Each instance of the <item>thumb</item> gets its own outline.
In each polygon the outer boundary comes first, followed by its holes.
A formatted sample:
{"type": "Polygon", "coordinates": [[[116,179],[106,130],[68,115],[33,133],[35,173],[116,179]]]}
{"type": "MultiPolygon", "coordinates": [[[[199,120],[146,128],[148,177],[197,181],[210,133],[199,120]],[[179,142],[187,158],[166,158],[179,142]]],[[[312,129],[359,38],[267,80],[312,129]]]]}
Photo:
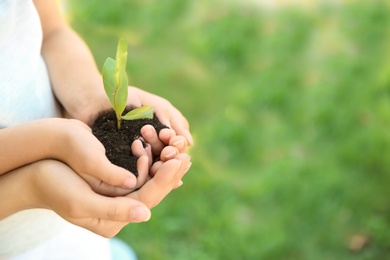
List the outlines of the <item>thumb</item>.
{"type": "Polygon", "coordinates": [[[105,237],[114,237],[123,227],[129,223],[137,223],[147,221],[151,218],[151,211],[143,204],[133,199],[123,197],[111,198],[98,195],[94,193],[94,196],[86,196],[80,203],[85,206],[78,210],[77,217],[69,218],[65,218],[70,222],[84,228],[105,237]]]}
{"type": "Polygon", "coordinates": [[[91,193],[90,196],[84,196],[80,204],[84,205],[83,209],[83,213],[78,216],[81,218],[86,218],[90,217],[112,221],[119,222],[130,222],[134,223],[147,221],[151,218],[151,213],[149,209],[142,203],[134,199],[126,197],[118,197],[112,198],[99,195],[95,193],[91,193]]]}
{"type": "Polygon", "coordinates": [[[109,161],[105,155],[99,157],[95,157],[95,160],[90,160],[90,165],[85,173],[89,175],[93,176],[106,183],[113,186],[117,186],[125,188],[133,188],[137,185],[137,180],[136,176],[127,170],[123,168],[113,164],[109,161]]]}

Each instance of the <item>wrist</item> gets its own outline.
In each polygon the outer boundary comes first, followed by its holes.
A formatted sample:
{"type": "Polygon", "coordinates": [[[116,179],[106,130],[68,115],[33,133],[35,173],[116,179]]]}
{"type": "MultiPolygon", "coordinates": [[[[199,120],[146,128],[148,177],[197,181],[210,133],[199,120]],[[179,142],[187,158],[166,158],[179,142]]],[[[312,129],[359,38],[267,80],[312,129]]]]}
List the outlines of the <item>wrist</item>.
{"type": "Polygon", "coordinates": [[[81,121],[87,124],[87,125],[91,125],[99,113],[104,110],[109,109],[111,106],[102,86],[99,84],[98,87],[85,90],[81,92],[78,91],[77,94],[68,99],[68,102],[63,102],[62,105],[68,118],[76,119],[81,121]]]}
{"type": "Polygon", "coordinates": [[[66,148],[68,144],[68,136],[71,129],[68,127],[69,123],[69,119],[57,118],[52,118],[48,119],[44,119],[40,122],[42,127],[40,130],[40,138],[36,139],[41,143],[39,149],[42,153],[38,159],[56,159],[60,160],[64,158],[64,153],[66,153],[66,148]]]}
{"type": "Polygon", "coordinates": [[[52,199],[49,197],[53,196],[51,189],[56,188],[52,185],[50,176],[44,176],[47,174],[53,175],[53,171],[57,170],[51,167],[52,164],[59,164],[60,162],[53,160],[49,160],[45,159],[34,163],[28,166],[25,173],[29,175],[29,179],[30,185],[26,189],[25,193],[29,196],[25,204],[27,206],[30,208],[37,208],[50,209],[50,207],[46,201],[48,199],[52,199]]]}
{"type": "Polygon", "coordinates": [[[34,208],[38,208],[42,206],[38,201],[34,191],[33,170],[32,170],[34,163],[26,166],[16,169],[5,174],[0,176],[0,200],[8,203],[3,203],[0,212],[0,220],[18,212],[24,210],[34,208]]]}
{"type": "Polygon", "coordinates": [[[73,154],[77,152],[74,147],[75,140],[79,140],[80,128],[87,127],[81,122],[79,120],[71,119],[55,118],[47,128],[48,144],[45,148],[48,152],[42,159],[55,159],[62,162],[66,163],[70,163],[69,161],[73,154]]]}

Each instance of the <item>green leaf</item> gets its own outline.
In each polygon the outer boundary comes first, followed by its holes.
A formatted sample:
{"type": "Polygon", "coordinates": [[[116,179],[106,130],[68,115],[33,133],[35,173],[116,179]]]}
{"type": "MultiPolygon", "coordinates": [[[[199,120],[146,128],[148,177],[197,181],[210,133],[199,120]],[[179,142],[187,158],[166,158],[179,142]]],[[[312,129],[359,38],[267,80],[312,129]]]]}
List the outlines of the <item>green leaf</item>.
{"type": "Polygon", "coordinates": [[[146,119],[152,119],[153,117],[153,107],[151,106],[144,106],[137,108],[130,111],[125,115],[121,118],[125,120],[146,119]]]}
{"type": "Polygon", "coordinates": [[[103,66],[103,73],[102,71],[104,87],[105,91],[116,114],[118,129],[120,128],[122,118],[122,114],[126,107],[128,95],[128,78],[126,73],[127,51],[127,44],[125,40],[121,38],[118,43],[116,55],[116,60],[111,58],[107,58],[103,66]]]}
{"type": "Polygon", "coordinates": [[[116,81],[119,86],[122,86],[123,74],[126,74],[127,53],[127,48],[128,50],[127,43],[123,38],[121,38],[118,43],[116,55],[116,56],[115,77],[116,81]]]}
{"type": "Polygon", "coordinates": [[[120,81],[121,85],[119,85],[114,76],[116,61],[111,58],[107,58],[104,64],[103,69],[103,81],[105,92],[109,99],[111,104],[117,115],[119,119],[126,106],[128,95],[128,79],[126,73],[121,74],[122,80],[120,81]]]}
{"type": "Polygon", "coordinates": [[[122,76],[121,85],[118,86],[117,93],[115,99],[115,109],[117,116],[118,119],[122,117],[121,116],[126,107],[128,95],[128,79],[126,74],[125,72],[122,76]]]}
{"type": "Polygon", "coordinates": [[[113,108],[115,111],[115,103],[116,87],[116,83],[114,75],[116,61],[111,58],[107,58],[103,66],[103,69],[102,74],[104,87],[107,97],[108,97],[113,108]]]}

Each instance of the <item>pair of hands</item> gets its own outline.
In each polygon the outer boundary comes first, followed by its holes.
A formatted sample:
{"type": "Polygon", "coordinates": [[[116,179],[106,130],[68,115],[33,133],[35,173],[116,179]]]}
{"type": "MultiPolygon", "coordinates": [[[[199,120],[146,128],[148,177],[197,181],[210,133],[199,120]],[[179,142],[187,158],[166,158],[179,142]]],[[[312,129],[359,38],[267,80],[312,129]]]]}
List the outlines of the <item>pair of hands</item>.
{"type": "Polygon", "coordinates": [[[55,160],[46,159],[27,166],[22,169],[30,172],[34,183],[33,194],[30,198],[36,198],[29,204],[51,209],[68,221],[103,236],[108,237],[114,236],[126,225],[131,222],[141,222],[149,220],[151,215],[150,209],[156,206],[170,192],[182,184],[181,179],[191,166],[190,156],[186,153],[188,146],[192,145],[192,139],[187,121],[181,113],[166,100],[162,98],[136,88],[132,87],[128,90],[132,106],[151,105],[160,121],[171,129],[163,129],[158,135],[153,127],[148,125],[142,128],[141,133],[148,146],[144,149],[140,141],[133,142],[132,152],[139,158],[137,164],[139,172],[138,178],[126,170],[110,163],[106,157],[104,147],[92,134],[90,128],[86,125],[91,123],[99,111],[111,108],[106,97],[95,100],[90,105],[69,116],[80,120],[63,120],[64,125],[58,125],[66,134],[61,145],[56,151],[55,160]]]}
{"type": "Polygon", "coordinates": [[[151,215],[150,209],[157,205],[177,184],[188,170],[190,166],[189,158],[185,154],[181,154],[161,165],[154,176],[139,189],[125,196],[109,197],[100,195],[92,191],[90,187],[75,171],[65,164],[55,160],[43,160],[25,167],[22,169],[30,174],[30,180],[33,180],[33,187],[26,197],[30,201],[30,205],[41,205],[54,211],[63,218],[71,223],[87,229],[95,233],[105,237],[110,237],[114,236],[125,226],[129,223],[135,223],[149,220],[151,215]]]}
{"type": "MultiPolygon", "coordinates": [[[[131,148],[134,155],[139,158],[137,162],[138,174],[138,178],[127,170],[112,164],[106,157],[104,147],[92,133],[90,128],[81,121],[73,119],[51,119],[43,121],[43,124],[51,124],[46,121],[51,121],[53,132],[56,132],[60,140],[53,148],[54,151],[52,157],[68,165],[83,179],[87,182],[93,191],[99,194],[112,197],[125,195],[141,187],[155,175],[163,164],[169,160],[174,159],[180,154],[181,158],[185,156],[190,157],[185,153],[187,149],[185,137],[174,135],[174,131],[169,129],[163,129],[160,133],[164,142],[158,137],[156,132],[151,125],[144,126],[140,131],[150,133],[149,138],[145,137],[144,138],[148,145],[144,148],[140,140],[134,141],[131,148]]],[[[180,180],[175,186],[180,186],[180,180]]]]}

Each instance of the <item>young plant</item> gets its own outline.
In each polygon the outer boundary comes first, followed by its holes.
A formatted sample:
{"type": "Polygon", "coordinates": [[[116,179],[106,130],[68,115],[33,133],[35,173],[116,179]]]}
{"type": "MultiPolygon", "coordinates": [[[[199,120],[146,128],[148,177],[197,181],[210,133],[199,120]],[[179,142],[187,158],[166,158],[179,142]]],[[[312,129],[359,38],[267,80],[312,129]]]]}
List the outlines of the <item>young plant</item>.
{"type": "Polygon", "coordinates": [[[143,106],[132,110],[125,115],[122,115],[126,107],[128,95],[128,78],[126,73],[127,51],[127,44],[125,40],[121,38],[118,43],[116,55],[116,60],[111,58],[107,58],[103,66],[103,70],[102,72],[104,88],[106,93],[115,112],[117,120],[117,128],[120,129],[122,120],[133,120],[138,119],[153,118],[153,108],[150,106],[143,106]]]}

